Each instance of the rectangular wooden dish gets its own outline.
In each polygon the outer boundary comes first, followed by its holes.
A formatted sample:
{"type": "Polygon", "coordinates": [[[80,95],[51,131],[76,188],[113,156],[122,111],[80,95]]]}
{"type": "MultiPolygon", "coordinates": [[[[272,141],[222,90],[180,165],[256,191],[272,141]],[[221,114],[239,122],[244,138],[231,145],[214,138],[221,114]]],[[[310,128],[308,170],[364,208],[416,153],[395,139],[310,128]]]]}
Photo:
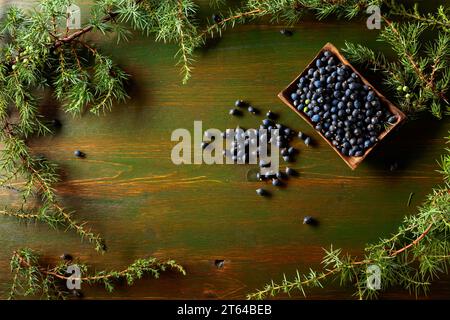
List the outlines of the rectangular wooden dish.
{"type": "Polygon", "coordinates": [[[397,120],[395,124],[390,125],[386,131],[384,131],[377,137],[379,141],[365,151],[365,153],[361,157],[347,156],[341,154],[339,150],[326,138],[323,135],[320,131],[316,131],[344,161],[352,170],[355,170],[358,166],[377,145],[379,145],[386,135],[406,119],[405,115],[361,75],[348,61],[333,44],[327,43],[318,53],[303,71],[300,75],[295,78],[287,87],[278,94],[278,97],[301,117],[315,130],[315,126],[311,121],[307,115],[297,109],[291,102],[290,94],[297,90],[297,85],[299,78],[307,74],[308,70],[315,65],[316,59],[325,51],[329,51],[338,58],[341,63],[347,66],[360,77],[361,81],[366,85],[371,87],[378,97],[382,106],[389,109],[392,114],[397,116],[397,120]]]}

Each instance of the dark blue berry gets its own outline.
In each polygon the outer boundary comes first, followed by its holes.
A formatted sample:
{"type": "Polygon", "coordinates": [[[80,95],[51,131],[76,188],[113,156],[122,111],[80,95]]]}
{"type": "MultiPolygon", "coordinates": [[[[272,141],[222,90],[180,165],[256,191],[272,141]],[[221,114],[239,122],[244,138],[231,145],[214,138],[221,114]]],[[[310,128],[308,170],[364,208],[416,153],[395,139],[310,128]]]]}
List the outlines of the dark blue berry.
{"type": "Polygon", "coordinates": [[[288,178],[286,177],[288,176],[284,173],[280,171],[279,170],[276,174],[276,178],[280,180],[288,178]]]}
{"type": "Polygon", "coordinates": [[[304,140],[305,145],[309,146],[311,143],[311,138],[310,137],[306,137],[304,140]]]}
{"type": "Polygon", "coordinates": [[[290,30],[285,29],[281,29],[280,32],[282,35],[288,36],[292,36],[293,34],[294,33],[290,30]]]}
{"type": "Polygon", "coordinates": [[[252,106],[249,106],[248,108],[248,112],[253,113],[251,114],[256,114],[257,113],[257,109],[252,106]]]}
{"type": "Polygon", "coordinates": [[[230,109],[229,114],[235,116],[240,115],[240,111],[236,109],[230,109]]]}
{"type": "Polygon", "coordinates": [[[396,123],[398,118],[396,118],[398,117],[394,115],[394,116],[389,117],[388,119],[388,123],[393,124],[395,124],[396,123]]]}
{"type": "Polygon", "coordinates": [[[256,193],[261,196],[267,196],[269,195],[268,191],[267,191],[264,189],[260,188],[256,190],[256,193]]]}
{"type": "Polygon", "coordinates": [[[303,219],[303,224],[312,225],[316,225],[317,223],[317,222],[313,217],[309,216],[305,216],[303,219]]]}
{"type": "Polygon", "coordinates": [[[285,169],[286,175],[291,176],[296,176],[298,175],[297,171],[289,167],[286,167],[286,171],[285,169]]]}
{"type": "Polygon", "coordinates": [[[67,253],[64,253],[59,257],[63,260],[67,261],[71,261],[73,260],[73,256],[67,253]]]}
{"type": "Polygon", "coordinates": [[[289,155],[295,155],[297,152],[297,150],[293,147],[289,147],[287,150],[289,155]]]}
{"type": "Polygon", "coordinates": [[[276,118],[276,114],[269,110],[266,114],[266,116],[268,119],[272,119],[272,120],[276,118]]]}
{"type": "Polygon", "coordinates": [[[238,107],[246,107],[247,105],[248,104],[244,101],[242,100],[238,100],[235,102],[235,106],[238,107]]]}
{"type": "Polygon", "coordinates": [[[272,185],[275,186],[277,186],[278,187],[283,185],[283,182],[277,178],[274,178],[272,181],[272,185]]]}
{"type": "Polygon", "coordinates": [[[79,158],[85,158],[86,156],[87,155],[83,152],[79,150],[75,150],[77,151],[74,151],[74,155],[79,158]]]}
{"type": "Polygon", "coordinates": [[[54,128],[58,128],[57,129],[62,127],[62,126],[61,122],[57,119],[53,119],[52,121],[52,125],[54,128]]]}
{"type": "Polygon", "coordinates": [[[321,88],[322,86],[322,82],[320,80],[316,80],[315,82],[314,80],[314,86],[317,88],[321,88]]]}

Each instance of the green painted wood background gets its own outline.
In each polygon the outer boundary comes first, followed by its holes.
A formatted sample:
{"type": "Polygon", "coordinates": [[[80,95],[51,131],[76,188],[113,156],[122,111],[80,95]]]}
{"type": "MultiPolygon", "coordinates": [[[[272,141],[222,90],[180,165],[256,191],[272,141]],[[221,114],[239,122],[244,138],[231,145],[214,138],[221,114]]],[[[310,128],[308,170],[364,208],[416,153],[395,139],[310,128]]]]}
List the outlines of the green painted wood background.
{"type": "MultiPolygon", "coordinates": [[[[131,100],[99,118],[88,114],[75,119],[56,112],[50,101],[46,103],[48,113],[61,119],[63,127],[57,134],[31,142],[34,152],[44,154],[62,168],[62,181],[57,187],[61,202],[106,238],[109,251],[104,255],[96,254],[88,244],[82,244],[72,232],[54,231],[42,224],[23,224],[11,218],[2,218],[0,225],[0,297],[6,297],[10,285],[9,259],[14,249],[27,246],[39,251],[49,263],[55,262],[61,253],[68,252],[99,269],[120,269],[143,255],[175,259],[186,267],[188,275],[163,274],[160,280],[145,279],[130,288],[121,283],[113,294],[108,294],[100,287],[82,287],[88,299],[122,298],[165,299],[242,298],[272,279],[280,280],[283,273],[293,277],[297,268],[301,271],[319,267],[324,247],[340,247],[352,254],[360,254],[365,244],[394,232],[405,214],[413,214],[430,189],[441,181],[436,161],[443,152],[445,136],[450,129],[449,120],[437,121],[426,117],[406,124],[388,139],[354,172],[295,114],[275,97],[305,66],[319,49],[329,41],[341,48],[345,40],[362,43],[374,48],[382,48],[375,40],[378,31],[367,31],[364,21],[330,21],[326,23],[309,20],[295,26],[293,37],[284,37],[278,32],[282,26],[261,23],[242,26],[226,32],[224,38],[210,41],[205,48],[197,51],[193,76],[187,85],[182,85],[178,67],[174,66],[175,46],[158,44],[149,39],[137,37],[127,45],[102,45],[132,76],[131,100]],[[262,118],[248,115],[240,119],[229,117],[227,112],[238,97],[247,100],[260,109],[279,113],[281,122],[312,135],[315,147],[307,148],[297,141],[293,144],[301,150],[297,162],[292,165],[301,173],[300,177],[290,180],[287,188],[275,190],[272,199],[263,199],[255,195],[255,190],[262,184],[245,180],[247,173],[254,165],[198,165],[174,166],[170,160],[172,130],[179,128],[193,129],[193,121],[202,119],[204,128],[255,127],[262,118]],[[320,219],[320,228],[310,228],[302,224],[303,215],[312,215],[320,219]],[[87,159],[75,159],[72,154],[77,148],[87,153],[87,159]],[[224,269],[216,269],[214,259],[225,259],[224,269]],[[389,166],[394,160],[399,163],[398,171],[390,172],[389,166]],[[415,192],[410,208],[406,205],[410,192],[415,192]]],[[[318,299],[352,299],[352,288],[341,288],[333,284],[321,290],[313,290],[308,297],[318,299]]],[[[450,294],[448,276],[432,285],[430,298],[448,298],[450,294]]],[[[393,289],[382,298],[414,298],[403,291],[393,289]]],[[[17,196],[1,189],[0,204],[14,202],[17,196]]]]}

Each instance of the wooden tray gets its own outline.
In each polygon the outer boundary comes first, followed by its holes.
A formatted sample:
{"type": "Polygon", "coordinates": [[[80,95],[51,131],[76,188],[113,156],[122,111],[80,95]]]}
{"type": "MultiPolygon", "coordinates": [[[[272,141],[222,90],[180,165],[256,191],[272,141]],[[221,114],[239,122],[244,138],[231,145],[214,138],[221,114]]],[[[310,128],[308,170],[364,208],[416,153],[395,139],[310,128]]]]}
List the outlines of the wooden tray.
{"type": "Polygon", "coordinates": [[[315,130],[315,126],[311,121],[308,116],[302,112],[297,110],[295,106],[291,102],[290,94],[297,90],[297,85],[299,78],[305,75],[309,69],[315,65],[315,60],[325,51],[329,51],[337,57],[341,63],[350,67],[352,71],[356,73],[364,84],[371,87],[378,97],[382,106],[389,109],[392,114],[397,116],[397,120],[395,124],[390,125],[388,129],[379,134],[378,139],[379,141],[365,151],[363,155],[359,157],[351,156],[346,156],[340,153],[338,149],[326,138],[323,135],[320,131],[316,131],[346,163],[354,171],[360,163],[365,159],[375,146],[379,145],[386,135],[406,119],[405,115],[361,75],[348,61],[333,44],[327,43],[318,53],[314,58],[302,72],[299,76],[298,76],[283,90],[278,95],[278,97],[301,117],[315,130]]]}

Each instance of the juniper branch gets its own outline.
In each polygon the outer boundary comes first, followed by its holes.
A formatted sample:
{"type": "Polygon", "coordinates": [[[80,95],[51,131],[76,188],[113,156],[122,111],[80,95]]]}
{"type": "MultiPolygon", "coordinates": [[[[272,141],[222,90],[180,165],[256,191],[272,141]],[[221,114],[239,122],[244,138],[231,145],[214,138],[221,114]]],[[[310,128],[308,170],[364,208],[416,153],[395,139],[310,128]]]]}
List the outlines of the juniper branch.
{"type": "Polygon", "coordinates": [[[396,16],[425,24],[429,27],[434,28],[438,28],[446,32],[450,32],[450,18],[449,9],[442,5],[438,6],[436,12],[432,13],[424,14],[420,12],[418,3],[415,3],[411,9],[406,8],[404,4],[400,3],[397,1],[392,0],[386,2],[389,9],[387,13],[391,16],[396,16]]]}
{"type": "Polygon", "coordinates": [[[25,146],[25,142],[20,140],[14,135],[12,125],[7,123],[4,130],[3,141],[6,146],[5,152],[10,155],[16,154],[16,158],[4,158],[5,162],[1,163],[3,168],[10,166],[18,168],[27,178],[27,186],[23,192],[24,201],[33,193],[39,194],[42,203],[38,214],[25,214],[20,211],[14,214],[10,211],[0,212],[0,214],[17,217],[21,219],[30,219],[45,222],[53,227],[61,225],[69,229],[74,229],[81,238],[86,238],[89,242],[94,244],[97,251],[104,252],[106,248],[104,241],[99,235],[93,233],[85,228],[83,223],[79,223],[74,220],[71,214],[67,212],[57,201],[55,192],[52,186],[59,179],[54,171],[55,168],[43,158],[35,159],[31,156],[25,146]],[[21,149],[15,153],[14,149],[21,149]]]}
{"type": "Polygon", "coordinates": [[[352,62],[367,66],[376,72],[381,71],[384,77],[384,82],[393,95],[400,107],[412,116],[420,111],[428,110],[439,119],[444,113],[450,111],[450,104],[447,96],[450,86],[450,66],[448,59],[450,52],[450,35],[440,32],[437,37],[425,46],[421,45],[420,36],[427,26],[421,23],[406,23],[400,24],[383,17],[386,26],[380,34],[379,39],[389,44],[397,54],[398,60],[390,61],[381,53],[376,53],[372,50],[362,45],[347,43],[343,50],[352,62]]]}
{"type": "Polygon", "coordinates": [[[76,264],[81,272],[81,277],[68,276],[66,270],[68,266],[67,262],[58,264],[54,267],[43,267],[39,262],[40,258],[38,254],[29,248],[24,248],[14,252],[10,262],[11,270],[13,274],[13,281],[9,298],[12,299],[19,295],[26,296],[40,296],[47,299],[62,298],[66,298],[69,292],[63,287],[67,279],[74,281],[78,280],[82,282],[91,285],[102,284],[108,292],[114,291],[114,282],[123,278],[130,285],[147,275],[158,278],[162,272],[166,272],[172,270],[185,276],[185,269],[174,260],[160,261],[155,258],[138,259],[124,269],[119,271],[98,271],[94,273],[89,273],[89,268],[86,264],[71,262],[71,264],[76,264]]]}
{"type": "Polygon", "coordinates": [[[399,228],[397,233],[388,239],[382,239],[377,243],[365,247],[365,256],[361,259],[353,258],[347,255],[343,255],[341,249],[335,249],[325,250],[325,255],[322,261],[324,271],[316,272],[311,270],[308,274],[302,275],[297,271],[296,277],[292,280],[283,279],[281,283],[271,282],[262,289],[248,295],[247,299],[262,299],[282,293],[289,294],[296,288],[306,297],[305,288],[322,287],[325,280],[330,282],[334,279],[339,279],[342,286],[352,284],[356,287],[356,295],[362,299],[378,297],[379,291],[366,285],[371,275],[368,268],[371,264],[379,267],[381,271],[381,291],[394,286],[400,286],[417,295],[422,291],[426,293],[432,280],[442,273],[447,273],[450,260],[450,240],[448,236],[450,228],[450,149],[445,150],[449,153],[443,157],[441,163],[444,185],[434,188],[420,208],[417,215],[405,217],[404,222],[399,228]]]}

